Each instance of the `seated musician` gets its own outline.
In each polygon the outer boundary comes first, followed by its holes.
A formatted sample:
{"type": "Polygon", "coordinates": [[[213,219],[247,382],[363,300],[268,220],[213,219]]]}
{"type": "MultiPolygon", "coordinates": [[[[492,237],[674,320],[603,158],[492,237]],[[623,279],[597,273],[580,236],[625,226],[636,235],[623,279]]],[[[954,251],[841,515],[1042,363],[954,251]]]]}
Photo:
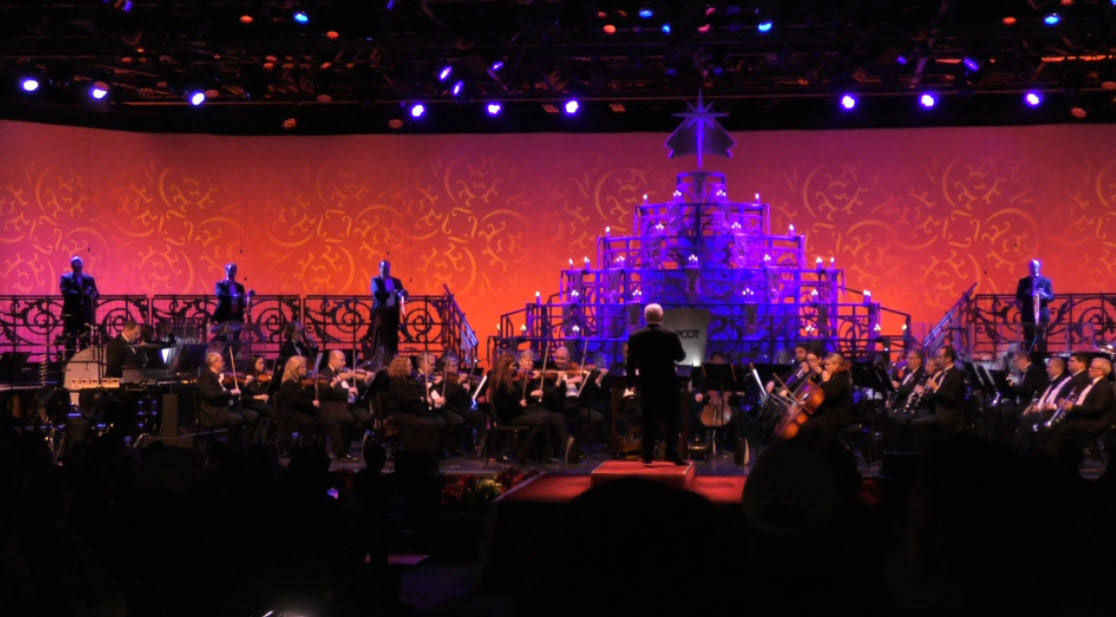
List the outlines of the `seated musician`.
{"type": "Polygon", "coordinates": [[[964,408],[966,393],[966,384],[963,372],[956,364],[956,352],[951,346],[944,346],[935,353],[934,362],[938,371],[922,386],[916,386],[914,392],[919,394],[932,413],[912,419],[911,424],[940,433],[952,433],[965,427],[964,408]]]}
{"type": "Polygon", "coordinates": [[[463,445],[466,451],[472,451],[482,442],[486,429],[486,417],[482,411],[475,409],[473,402],[473,395],[479,384],[473,383],[473,376],[468,373],[461,373],[457,355],[447,354],[442,358],[442,383],[435,382],[435,388],[440,390],[446,409],[464,418],[466,428],[463,445]]]}
{"type": "Polygon", "coordinates": [[[335,349],[329,352],[327,365],[319,370],[318,396],[321,401],[320,409],[323,423],[329,433],[333,453],[339,461],[354,462],[358,460],[350,452],[351,439],[371,427],[372,415],[368,409],[353,405],[359,392],[351,374],[345,371],[345,357],[343,352],[335,349]]]}
{"type": "Polygon", "coordinates": [[[548,379],[546,373],[535,368],[535,353],[528,348],[519,353],[519,375],[523,377],[523,404],[525,408],[536,407],[544,414],[547,421],[544,427],[546,441],[551,447],[547,455],[567,461],[573,447],[573,439],[569,434],[568,425],[564,414],[552,411],[546,407],[544,401],[561,395],[556,374],[548,379]]]}
{"type": "Polygon", "coordinates": [[[283,367],[281,383],[276,406],[278,418],[279,433],[282,448],[286,446],[286,441],[292,432],[304,433],[318,429],[321,425],[320,401],[315,396],[314,388],[304,385],[303,380],[307,375],[308,369],[306,357],[296,355],[288,358],[283,367]]]}
{"type": "Polygon", "coordinates": [[[391,400],[386,421],[398,429],[402,438],[404,449],[417,452],[436,453],[441,451],[442,433],[446,426],[445,420],[431,412],[424,385],[414,378],[410,357],[399,355],[393,358],[388,368],[388,392],[391,400]]]}
{"type": "MultiPolygon", "coordinates": [[[[805,375],[808,369],[806,361],[809,350],[805,343],[797,343],[794,348],[794,357],[790,368],[781,378],[784,385],[793,388],[805,375]]],[[[774,392],[776,387],[777,383],[773,378],[765,386],[766,391],[770,393],[774,392]]]]}
{"type": "Polygon", "coordinates": [[[1114,401],[1116,397],[1109,377],[1112,373],[1112,362],[1106,357],[1092,358],[1088,369],[1089,383],[1072,398],[1065,401],[1062,405],[1064,412],[1063,419],[1055,425],[1047,440],[1044,450],[1055,456],[1073,475],[1078,473],[1083,455],[1083,448],[1091,443],[1111,425],[1114,401]]]}
{"type": "Polygon", "coordinates": [[[317,348],[308,343],[303,327],[298,321],[293,321],[286,324],[283,331],[284,341],[280,347],[279,356],[282,365],[285,365],[286,359],[295,356],[302,356],[308,358],[316,356],[317,352],[317,348]]]}
{"type": "MultiPolygon", "coordinates": [[[[503,353],[499,359],[496,366],[492,371],[487,393],[494,418],[499,425],[529,427],[527,438],[521,442],[515,454],[516,460],[522,464],[529,464],[536,444],[542,439],[545,453],[553,452],[554,445],[547,442],[552,433],[549,428],[553,415],[537,404],[529,404],[523,397],[523,379],[530,379],[530,374],[517,370],[517,357],[510,353],[503,353]]],[[[550,458],[548,454],[544,458],[550,458]]]]}
{"type": "Polygon", "coordinates": [[[220,353],[210,352],[206,357],[207,368],[201,371],[197,381],[200,399],[198,412],[201,425],[208,427],[228,427],[231,439],[239,439],[242,426],[246,424],[254,427],[260,416],[255,410],[238,408],[238,402],[241,392],[234,380],[229,388],[224,385],[225,360],[220,353]]]}
{"type": "Polygon", "coordinates": [[[548,410],[562,414],[569,423],[578,428],[568,456],[571,463],[580,460],[582,445],[588,441],[603,438],[604,416],[600,411],[593,409],[585,402],[584,391],[593,382],[598,389],[597,377],[587,371],[583,371],[579,365],[571,364],[569,348],[560,345],[553,353],[553,368],[558,371],[557,387],[549,391],[550,396],[544,403],[548,410]]]}
{"type": "Polygon", "coordinates": [[[910,349],[906,356],[906,370],[902,377],[891,381],[894,391],[894,398],[888,401],[888,406],[881,434],[881,442],[885,450],[902,451],[912,451],[916,449],[917,434],[911,426],[915,419],[928,416],[929,396],[925,394],[925,384],[938,372],[933,358],[926,358],[925,353],[922,349],[910,349]]]}
{"type": "Polygon", "coordinates": [[[275,414],[272,407],[268,404],[270,396],[268,392],[269,383],[272,377],[271,373],[267,371],[265,358],[260,355],[254,355],[241,387],[241,401],[244,408],[253,410],[260,415],[259,434],[249,436],[249,442],[263,441],[272,424],[275,414]]]}
{"type": "MultiPolygon", "coordinates": [[[[745,445],[743,441],[746,431],[754,428],[753,423],[747,420],[739,408],[745,392],[725,391],[725,384],[718,383],[709,378],[703,369],[695,372],[693,385],[695,392],[694,396],[695,408],[694,416],[698,424],[707,428],[714,428],[727,425],[735,446],[734,453],[737,464],[744,464],[745,445]]],[[[715,351],[710,356],[707,364],[729,366],[725,355],[715,351]]]]}
{"type": "Polygon", "coordinates": [[[462,448],[465,441],[465,418],[456,409],[450,408],[446,403],[444,374],[437,373],[436,366],[436,358],[433,353],[420,353],[417,357],[418,368],[414,377],[417,383],[424,387],[424,398],[429,412],[442,419],[445,426],[441,438],[442,450],[446,453],[456,451],[462,448]]]}
{"type": "Polygon", "coordinates": [[[106,354],[105,377],[118,378],[122,377],[124,367],[138,367],[142,362],[133,345],[139,341],[142,327],[133,320],[128,320],[124,325],[121,333],[108,344],[106,354]]]}
{"type": "Polygon", "coordinates": [[[1013,371],[1008,377],[1008,389],[999,405],[989,406],[983,414],[983,430],[986,437],[991,440],[1006,443],[1010,441],[1021,412],[1035,400],[1048,384],[1048,377],[1042,365],[1033,361],[1032,354],[1026,351],[1016,351],[1012,357],[1013,371]]]}
{"type": "Polygon", "coordinates": [[[835,443],[837,431],[855,422],[852,382],[849,362],[840,353],[831,353],[825,358],[824,367],[819,378],[819,386],[824,394],[823,401],[810,418],[801,428],[800,435],[804,438],[809,439],[820,445],[826,446],[835,443]]]}
{"type": "MultiPolygon", "coordinates": [[[[1062,356],[1051,356],[1048,361],[1046,368],[1049,384],[1040,394],[1035,402],[1025,408],[1017,420],[1012,445],[1019,450],[1027,451],[1037,446],[1036,438],[1045,422],[1050,419],[1058,405],[1071,393],[1073,380],[1067,368],[1067,362],[1062,356]]],[[[1075,367],[1079,366],[1080,360],[1076,358],[1070,358],[1075,367]]]]}

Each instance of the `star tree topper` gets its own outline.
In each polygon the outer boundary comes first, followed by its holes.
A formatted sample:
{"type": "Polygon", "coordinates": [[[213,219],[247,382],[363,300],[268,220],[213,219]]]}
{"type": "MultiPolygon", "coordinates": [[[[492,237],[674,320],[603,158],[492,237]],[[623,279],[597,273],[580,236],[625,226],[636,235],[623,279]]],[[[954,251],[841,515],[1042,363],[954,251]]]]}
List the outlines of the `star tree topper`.
{"type": "Polygon", "coordinates": [[[715,119],[729,114],[712,111],[712,104],[704,104],[700,91],[696,106],[687,102],[689,111],[673,115],[686,119],[666,141],[665,146],[671,150],[669,157],[671,159],[690,154],[697,154],[698,169],[703,168],[703,154],[709,154],[731,158],[730,149],[735,146],[735,141],[715,119]]]}

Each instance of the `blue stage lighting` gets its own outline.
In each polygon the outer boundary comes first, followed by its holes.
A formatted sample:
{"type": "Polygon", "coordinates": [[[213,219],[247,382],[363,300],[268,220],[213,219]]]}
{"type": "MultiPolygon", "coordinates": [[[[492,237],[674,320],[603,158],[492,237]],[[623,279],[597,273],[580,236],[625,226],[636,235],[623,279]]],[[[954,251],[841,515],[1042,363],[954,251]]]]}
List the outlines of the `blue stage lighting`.
{"type": "Polygon", "coordinates": [[[1032,91],[1025,93],[1024,100],[1027,105],[1031,107],[1036,107],[1040,105],[1042,101],[1042,95],[1037,92],[1032,91]]]}
{"type": "Polygon", "coordinates": [[[1060,16],[1056,13],[1051,13],[1046,16],[1043,20],[1046,25],[1051,26],[1057,25],[1060,21],[1060,16]]]}
{"type": "Polygon", "coordinates": [[[491,66],[491,71],[493,72],[497,72],[503,68],[504,66],[504,62],[502,61],[495,61],[491,66]]]}
{"type": "Polygon", "coordinates": [[[853,96],[849,94],[846,94],[841,97],[840,102],[841,107],[846,110],[851,110],[855,107],[857,103],[857,99],[853,96]]]}
{"type": "Polygon", "coordinates": [[[500,114],[502,107],[500,103],[488,103],[486,107],[487,113],[491,116],[496,116],[500,114]]]}
{"type": "Polygon", "coordinates": [[[455,82],[453,86],[451,91],[453,96],[459,96],[463,92],[464,86],[464,81],[459,80],[455,82]]]}
{"type": "Polygon", "coordinates": [[[108,86],[102,82],[96,82],[90,89],[90,96],[96,100],[103,100],[108,95],[109,91],[108,86]]]}
{"type": "Polygon", "coordinates": [[[452,66],[444,66],[439,73],[438,77],[439,81],[444,81],[448,79],[452,72],[452,66]]]}
{"type": "Polygon", "coordinates": [[[38,80],[33,78],[25,78],[21,83],[22,89],[27,92],[35,92],[39,88],[40,84],[38,80]]]}
{"type": "Polygon", "coordinates": [[[963,61],[964,64],[970,71],[975,72],[980,69],[980,63],[972,57],[965,57],[963,61]]]}
{"type": "Polygon", "coordinates": [[[653,11],[648,8],[644,8],[639,10],[639,16],[644,19],[650,19],[653,15],[653,11]]]}
{"type": "Polygon", "coordinates": [[[770,32],[773,26],[773,22],[769,21],[763,21],[758,24],[757,28],[760,33],[766,33],[770,32]]]}
{"type": "Polygon", "coordinates": [[[206,101],[206,94],[202,91],[191,91],[188,95],[188,99],[191,105],[195,106],[199,106],[206,101]]]}
{"type": "Polygon", "coordinates": [[[937,96],[933,94],[929,93],[925,93],[920,96],[919,101],[921,106],[928,109],[932,108],[936,105],[937,101],[937,96]]]}
{"type": "Polygon", "coordinates": [[[566,102],[564,106],[565,113],[568,115],[572,115],[576,114],[579,108],[579,102],[575,99],[571,99],[566,102]]]}
{"type": "Polygon", "coordinates": [[[412,106],[410,111],[410,115],[414,118],[418,118],[422,117],[425,111],[424,104],[418,103],[412,106]]]}
{"type": "Polygon", "coordinates": [[[670,34],[671,32],[671,25],[668,23],[664,23],[661,27],[661,31],[666,34],[670,34]]]}
{"type": "Polygon", "coordinates": [[[300,24],[306,24],[309,22],[309,18],[307,14],[303,11],[299,11],[295,13],[293,17],[295,21],[300,24]]]}

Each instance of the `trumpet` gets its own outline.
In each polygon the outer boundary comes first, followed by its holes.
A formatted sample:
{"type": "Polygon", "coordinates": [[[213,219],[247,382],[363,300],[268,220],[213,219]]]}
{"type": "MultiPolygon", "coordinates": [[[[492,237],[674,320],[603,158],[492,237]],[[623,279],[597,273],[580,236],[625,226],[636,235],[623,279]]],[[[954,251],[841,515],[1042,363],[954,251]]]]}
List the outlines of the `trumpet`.
{"type": "Polygon", "coordinates": [[[1040,401],[1040,394],[1036,392],[1027,406],[1023,410],[1020,415],[1028,415],[1040,412],[1041,410],[1039,405],[1040,401]]]}

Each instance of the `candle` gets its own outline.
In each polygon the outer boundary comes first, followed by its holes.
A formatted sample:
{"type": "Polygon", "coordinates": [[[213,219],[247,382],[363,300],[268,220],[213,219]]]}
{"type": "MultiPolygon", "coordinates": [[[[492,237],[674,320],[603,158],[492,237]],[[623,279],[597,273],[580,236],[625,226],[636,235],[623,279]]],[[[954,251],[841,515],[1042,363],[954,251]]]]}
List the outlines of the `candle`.
{"type": "Polygon", "coordinates": [[[610,230],[611,230],[610,226],[606,226],[605,232],[606,236],[610,236],[610,230]]]}
{"type": "Polygon", "coordinates": [[[820,256],[816,258],[816,268],[818,272],[822,272],[824,265],[823,260],[820,256]]]}
{"type": "Polygon", "coordinates": [[[536,304],[541,304],[541,292],[536,290],[535,294],[536,304]]]}
{"type": "Polygon", "coordinates": [[[866,289],[863,292],[864,301],[863,299],[864,304],[871,304],[872,300],[871,293],[870,291],[866,289]]]}
{"type": "Polygon", "coordinates": [[[583,270],[588,270],[590,267],[590,258],[586,256],[583,261],[583,270]]]}

